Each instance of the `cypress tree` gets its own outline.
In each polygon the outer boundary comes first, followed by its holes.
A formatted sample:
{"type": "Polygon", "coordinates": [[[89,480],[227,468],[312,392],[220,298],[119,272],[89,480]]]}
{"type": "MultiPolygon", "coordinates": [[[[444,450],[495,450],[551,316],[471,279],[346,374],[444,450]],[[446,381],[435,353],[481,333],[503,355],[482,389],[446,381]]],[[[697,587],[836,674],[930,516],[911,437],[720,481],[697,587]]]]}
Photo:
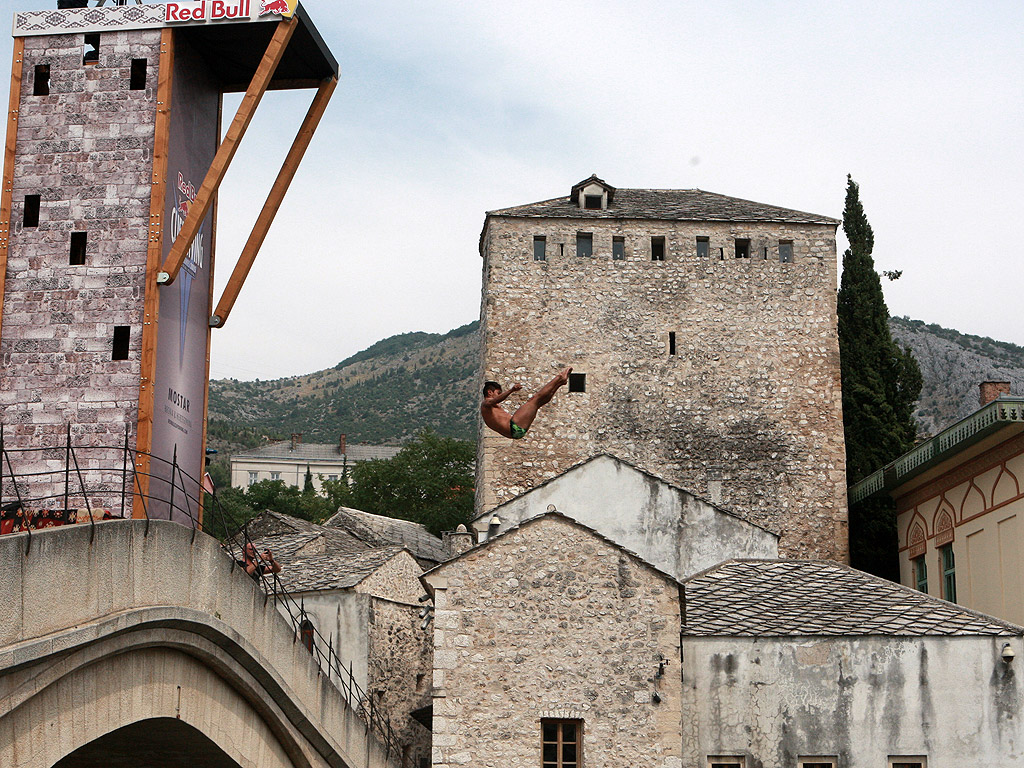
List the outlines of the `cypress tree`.
{"type": "MultiPolygon", "coordinates": [[[[843,410],[848,484],[856,483],[913,447],[916,435],[913,410],[922,386],[920,370],[909,348],[900,348],[892,339],[888,325],[889,316],[872,256],[874,236],[860,201],[858,185],[849,177],[842,225],[850,244],[843,257],[843,270],[838,299],[838,327],[841,364],[843,410]]],[[[849,510],[851,564],[855,567],[899,581],[895,510],[890,498],[860,503],[849,510]]]]}

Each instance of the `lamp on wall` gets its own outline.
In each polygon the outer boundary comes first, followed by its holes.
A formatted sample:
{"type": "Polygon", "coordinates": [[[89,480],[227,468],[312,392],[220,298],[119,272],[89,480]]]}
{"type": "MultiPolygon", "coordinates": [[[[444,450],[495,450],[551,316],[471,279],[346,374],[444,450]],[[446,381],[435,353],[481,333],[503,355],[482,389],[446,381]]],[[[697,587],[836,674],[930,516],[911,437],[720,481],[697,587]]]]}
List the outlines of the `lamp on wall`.
{"type": "Polygon", "coordinates": [[[1008,665],[1012,662],[1015,657],[1015,653],[1010,643],[1007,642],[1003,644],[1000,655],[1002,661],[1008,665]]]}

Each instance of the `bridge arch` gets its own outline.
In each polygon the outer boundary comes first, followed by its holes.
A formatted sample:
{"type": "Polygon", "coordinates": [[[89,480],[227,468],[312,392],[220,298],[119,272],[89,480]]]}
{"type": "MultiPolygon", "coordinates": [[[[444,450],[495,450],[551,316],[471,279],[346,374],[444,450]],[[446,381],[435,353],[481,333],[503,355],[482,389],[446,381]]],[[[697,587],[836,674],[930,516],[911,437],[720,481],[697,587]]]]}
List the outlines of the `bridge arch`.
{"type": "Polygon", "coordinates": [[[140,768],[144,766],[159,766],[163,768],[241,768],[240,764],[235,761],[205,734],[178,718],[154,718],[123,726],[80,747],[56,763],[52,768],[140,768]]]}
{"type": "Polygon", "coordinates": [[[114,521],[95,526],[51,529],[33,533],[31,549],[22,535],[0,537],[0,582],[9,585],[8,599],[14,610],[11,620],[0,611],[0,764],[7,768],[51,768],[66,760],[68,767],[88,758],[104,740],[116,741],[146,723],[164,728],[170,719],[203,735],[232,763],[243,768],[391,768],[398,760],[367,734],[365,724],[313,661],[274,606],[210,538],[169,522],[153,521],[147,534],[145,521],[114,521]]]}

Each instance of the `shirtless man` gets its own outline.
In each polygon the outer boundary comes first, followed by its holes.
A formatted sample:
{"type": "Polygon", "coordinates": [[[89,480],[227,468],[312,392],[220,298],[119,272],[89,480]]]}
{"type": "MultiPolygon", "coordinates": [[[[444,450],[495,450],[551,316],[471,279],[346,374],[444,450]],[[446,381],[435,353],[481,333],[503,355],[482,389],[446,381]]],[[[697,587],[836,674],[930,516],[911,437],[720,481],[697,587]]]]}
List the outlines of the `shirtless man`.
{"type": "Polygon", "coordinates": [[[521,385],[517,383],[503,392],[499,383],[492,381],[485,382],[483,390],[483,401],[481,405],[481,414],[485,424],[494,431],[503,436],[515,440],[524,437],[536,417],[539,408],[550,401],[557,390],[568,382],[572,367],[567,367],[544,386],[510,416],[499,404],[513,393],[522,389],[521,385]]]}

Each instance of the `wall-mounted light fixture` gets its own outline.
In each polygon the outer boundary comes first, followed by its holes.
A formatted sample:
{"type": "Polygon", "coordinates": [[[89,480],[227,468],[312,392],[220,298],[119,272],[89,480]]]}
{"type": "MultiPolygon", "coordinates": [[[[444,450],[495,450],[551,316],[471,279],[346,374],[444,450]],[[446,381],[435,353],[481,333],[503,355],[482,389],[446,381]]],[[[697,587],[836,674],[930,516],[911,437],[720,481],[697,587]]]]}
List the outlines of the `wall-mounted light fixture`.
{"type": "Polygon", "coordinates": [[[1015,657],[1015,653],[1009,642],[1003,644],[1000,655],[1002,661],[1008,665],[1012,662],[1015,657]]]}

